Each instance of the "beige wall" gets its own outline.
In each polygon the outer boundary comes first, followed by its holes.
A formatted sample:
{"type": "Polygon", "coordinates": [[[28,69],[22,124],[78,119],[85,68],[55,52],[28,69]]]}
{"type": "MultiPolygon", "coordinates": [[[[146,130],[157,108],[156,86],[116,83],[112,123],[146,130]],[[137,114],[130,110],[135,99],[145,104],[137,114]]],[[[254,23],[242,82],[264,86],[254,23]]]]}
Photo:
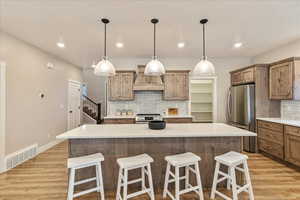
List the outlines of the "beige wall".
{"type": "Polygon", "coordinates": [[[37,48],[25,43],[6,34],[0,32],[1,43],[0,56],[7,64],[7,98],[6,155],[36,143],[40,146],[55,140],[55,136],[67,130],[67,92],[68,80],[73,80],[82,81],[82,71],[73,65],[65,62],[37,48]],[[47,63],[50,62],[54,64],[54,69],[47,69],[47,63]],[[39,94],[44,92],[45,98],[41,99],[39,94]]]}
{"type": "MultiPolygon", "coordinates": [[[[226,105],[227,95],[228,89],[230,85],[230,78],[229,71],[250,65],[251,58],[213,58],[209,60],[212,61],[215,66],[216,74],[218,78],[217,83],[217,96],[218,94],[217,103],[218,103],[217,107],[218,112],[217,117],[218,122],[226,122],[226,105]]],[[[93,70],[89,69],[84,71],[84,82],[86,82],[88,87],[88,94],[94,99],[98,101],[104,101],[104,82],[103,78],[99,77],[95,77],[93,74],[93,70]]],[[[167,69],[188,69],[192,70],[199,60],[198,59],[184,58],[168,58],[164,59],[160,59],[167,69]]],[[[125,59],[111,59],[112,63],[113,63],[117,70],[124,69],[135,69],[137,65],[142,65],[147,63],[150,59],[123,58],[125,59]]]]}

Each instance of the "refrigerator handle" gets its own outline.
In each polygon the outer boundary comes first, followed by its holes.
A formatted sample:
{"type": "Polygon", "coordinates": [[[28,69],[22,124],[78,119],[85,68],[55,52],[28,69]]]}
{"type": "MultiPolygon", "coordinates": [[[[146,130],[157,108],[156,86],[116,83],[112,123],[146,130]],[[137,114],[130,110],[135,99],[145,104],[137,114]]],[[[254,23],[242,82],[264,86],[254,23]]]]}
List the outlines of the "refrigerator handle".
{"type": "Polygon", "coordinates": [[[231,99],[232,95],[231,92],[231,88],[229,88],[227,99],[227,109],[228,121],[232,120],[231,119],[231,111],[232,101],[231,103],[232,97],[231,99]]]}

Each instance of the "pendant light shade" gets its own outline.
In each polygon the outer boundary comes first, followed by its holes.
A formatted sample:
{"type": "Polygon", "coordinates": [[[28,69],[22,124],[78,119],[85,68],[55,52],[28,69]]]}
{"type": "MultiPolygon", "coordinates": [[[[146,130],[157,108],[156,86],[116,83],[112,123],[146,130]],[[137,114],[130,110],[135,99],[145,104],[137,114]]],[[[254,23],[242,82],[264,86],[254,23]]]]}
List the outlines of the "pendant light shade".
{"type": "Polygon", "coordinates": [[[112,63],[109,61],[107,56],[106,55],[106,26],[109,22],[109,20],[104,18],[100,20],[104,23],[105,32],[104,35],[104,56],[102,60],[95,66],[94,70],[94,74],[98,76],[114,76],[116,74],[115,69],[112,63]]]}
{"type": "Polygon", "coordinates": [[[156,52],[156,24],[160,21],[157,19],[152,19],[151,22],[154,26],[154,55],[151,61],[147,63],[144,73],[145,75],[152,76],[160,76],[164,74],[165,74],[165,69],[162,63],[157,59],[156,52]]]}
{"type": "Polygon", "coordinates": [[[198,76],[211,76],[215,75],[215,70],[214,66],[211,62],[207,60],[206,54],[205,37],[205,25],[208,21],[207,19],[203,19],[199,22],[203,25],[203,56],[199,63],[196,65],[193,71],[193,75],[198,76]]]}

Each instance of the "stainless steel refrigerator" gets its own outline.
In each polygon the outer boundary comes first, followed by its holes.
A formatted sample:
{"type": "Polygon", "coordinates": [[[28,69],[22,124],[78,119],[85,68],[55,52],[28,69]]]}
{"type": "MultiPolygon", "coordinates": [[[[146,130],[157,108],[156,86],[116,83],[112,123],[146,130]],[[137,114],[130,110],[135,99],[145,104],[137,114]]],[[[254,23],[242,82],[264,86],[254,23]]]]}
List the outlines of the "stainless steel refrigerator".
{"type": "MultiPolygon", "coordinates": [[[[249,84],[247,85],[232,86],[229,90],[227,105],[227,113],[228,123],[233,126],[255,132],[256,127],[255,122],[255,84],[249,84]]],[[[256,152],[256,137],[243,137],[243,147],[244,151],[252,152],[256,152]]]]}

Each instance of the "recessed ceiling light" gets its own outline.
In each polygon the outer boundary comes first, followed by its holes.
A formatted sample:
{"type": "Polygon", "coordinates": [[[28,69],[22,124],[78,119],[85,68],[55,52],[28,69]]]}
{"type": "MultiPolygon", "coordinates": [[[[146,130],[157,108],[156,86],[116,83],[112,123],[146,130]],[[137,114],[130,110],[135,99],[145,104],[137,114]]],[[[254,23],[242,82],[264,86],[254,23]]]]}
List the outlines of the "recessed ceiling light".
{"type": "Polygon", "coordinates": [[[64,48],[65,46],[66,45],[62,42],[58,42],[56,43],[59,48],[64,48]]]}
{"type": "Polygon", "coordinates": [[[177,44],[178,49],[179,48],[183,48],[185,45],[185,43],[183,42],[181,42],[177,44]]]}
{"type": "Polygon", "coordinates": [[[244,43],[238,42],[234,44],[235,49],[236,48],[240,48],[243,44],[244,43]]]}
{"type": "Polygon", "coordinates": [[[124,44],[119,42],[117,44],[116,42],[116,47],[119,48],[123,48],[124,46],[124,44]]]}

